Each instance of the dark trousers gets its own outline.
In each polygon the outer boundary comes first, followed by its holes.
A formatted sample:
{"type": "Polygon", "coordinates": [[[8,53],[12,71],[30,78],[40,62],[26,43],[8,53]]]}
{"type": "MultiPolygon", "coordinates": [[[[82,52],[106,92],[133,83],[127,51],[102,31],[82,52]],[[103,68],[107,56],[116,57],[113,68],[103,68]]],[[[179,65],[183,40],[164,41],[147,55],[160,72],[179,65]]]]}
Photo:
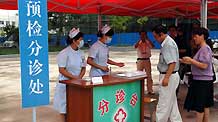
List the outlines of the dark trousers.
{"type": "MultiPolygon", "coordinates": [[[[183,78],[186,72],[192,71],[191,70],[190,65],[185,64],[181,63],[179,67],[179,68],[178,72],[181,80],[183,80],[183,78]]],[[[176,95],[178,96],[179,89],[180,85],[179,84],[176,90],[176,95]]]]}

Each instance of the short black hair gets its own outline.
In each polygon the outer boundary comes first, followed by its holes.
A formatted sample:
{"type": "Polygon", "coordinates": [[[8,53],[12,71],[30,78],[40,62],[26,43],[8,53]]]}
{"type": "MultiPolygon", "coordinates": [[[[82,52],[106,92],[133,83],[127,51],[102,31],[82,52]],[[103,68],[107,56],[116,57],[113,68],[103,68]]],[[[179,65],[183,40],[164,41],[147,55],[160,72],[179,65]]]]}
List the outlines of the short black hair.
{"type": "Polygon", "coordinates": [[[195,29],[192,31],[192,35],[200,35],[198,36],[204,35],[204,40],[206,41],[208,38],[209,37],[209,33],[207,29],[202,27],[195,29]]]}
{"type": "Polygon", "coordinates": [[[142,32],[143,34],[143,31],[146,35],[147,33],[147,31],[141,30],[139,33],[140,36],[142,32]]]}
{"type": "Polygon", "coordinates": [[[171,28],[175,28],[177,31],[177,27],[174,25],[170,25],[168,28],[169,31],[171,28]]]}
{"type": "Polygon", "coordinates": [[[177,31],[180,32],[184,32],[183,28],[181,27],[177,27],[177,31]]]}
{"type": "Polygon", "coordinates": [[[213,44],[214,44],[212,40],[209,38],[206,40],[206,44],[213,50],[213,44]]]}
{"type": "Polygon", "coordinates": [[[83,37],[84,34],[81,32],[79,32],[75,37],[71,38],[68,36],[67,39],[67,44],[69,45],[73,43],[73,41],[75,41],[82,37],[83,37]]]}
{"type": "Polygon", "coordinates": [[[98,31],[97,36],[98,37],[103,37],[103,35],[109,36],[113,36],[114,34],[114,33],[113,29],[111,29],[105,34],[103,34],[101,30],[98,31]]]}
{"type": "Polygon", "coordinates": [[[167,34],[167,30],[166,26],[164,26],[160,24],[161,25],[156,25],[152,30],[152,32],[154,32],[158,34],[162,33],[167,34]]]}

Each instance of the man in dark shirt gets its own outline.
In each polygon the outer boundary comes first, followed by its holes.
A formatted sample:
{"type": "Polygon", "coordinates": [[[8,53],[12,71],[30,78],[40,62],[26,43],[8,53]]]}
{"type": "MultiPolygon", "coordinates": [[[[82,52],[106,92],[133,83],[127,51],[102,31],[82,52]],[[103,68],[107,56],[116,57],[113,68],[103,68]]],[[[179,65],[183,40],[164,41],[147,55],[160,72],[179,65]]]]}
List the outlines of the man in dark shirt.
{"type": "MultiPolygon", "coordinates": [[[[180,59],[184,57],[185,56],[189,56],[189,51],[191,51],[187,49],[190,49],[187,47],[189,47],[187,43],[187,42],[184,37],[184,33],[181,27],[178,27],[177,30],[177,38],[176,36],[175,41],[178,47],[179,51],[179,57],[180,59]]],[[[186,72],[188,72],[188,71],[190,67],[186,64],[180,63],[179,69],[178,72],[181,80],[183,80],[183,78],[186,72]]],[[[176,92],[176,93],[178,97],[179,87],[178,85],[176,92]]]]}

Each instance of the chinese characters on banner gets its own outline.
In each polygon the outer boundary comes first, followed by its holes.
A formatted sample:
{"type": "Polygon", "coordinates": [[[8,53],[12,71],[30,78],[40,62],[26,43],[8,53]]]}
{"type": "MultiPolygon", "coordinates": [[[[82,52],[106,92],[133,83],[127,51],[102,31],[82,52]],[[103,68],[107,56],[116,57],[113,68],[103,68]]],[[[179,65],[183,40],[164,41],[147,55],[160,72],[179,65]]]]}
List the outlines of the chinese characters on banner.
{"type": "Polygon", "coordinates": [[[109,102],[103,99],[103,100],[99,102],[98,112],[99,111],[101,111],[101,116],[103,116],[105,112],[107,113],[109,109],[109,102]]]}
{"type": "Polygon", "coordinates": [[[47,0],[18,0],[19,20],[19,35],[20,49],[21,71],[21,76],[22,102],[22,106],[23,108],[40,106],[41,105],[48,105],[49,103],[49,84],[48,61],[48,43],[47,36],[48,38],[47,9],[47,0]]]}

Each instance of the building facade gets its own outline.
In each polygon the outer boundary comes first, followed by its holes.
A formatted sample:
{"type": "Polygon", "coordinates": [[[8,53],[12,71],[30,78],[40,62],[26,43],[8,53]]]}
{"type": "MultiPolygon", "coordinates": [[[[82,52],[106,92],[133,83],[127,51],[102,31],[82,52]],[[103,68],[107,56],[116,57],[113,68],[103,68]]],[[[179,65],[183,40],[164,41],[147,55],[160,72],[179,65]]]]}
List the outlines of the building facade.
{"type": "Polygon", "coordinates": [[[0,29],[4,28],[6,25],[12,25],[16,27],[18,27],[18,11],[16,10],[4,10],[0,9],[0,29]]]}

